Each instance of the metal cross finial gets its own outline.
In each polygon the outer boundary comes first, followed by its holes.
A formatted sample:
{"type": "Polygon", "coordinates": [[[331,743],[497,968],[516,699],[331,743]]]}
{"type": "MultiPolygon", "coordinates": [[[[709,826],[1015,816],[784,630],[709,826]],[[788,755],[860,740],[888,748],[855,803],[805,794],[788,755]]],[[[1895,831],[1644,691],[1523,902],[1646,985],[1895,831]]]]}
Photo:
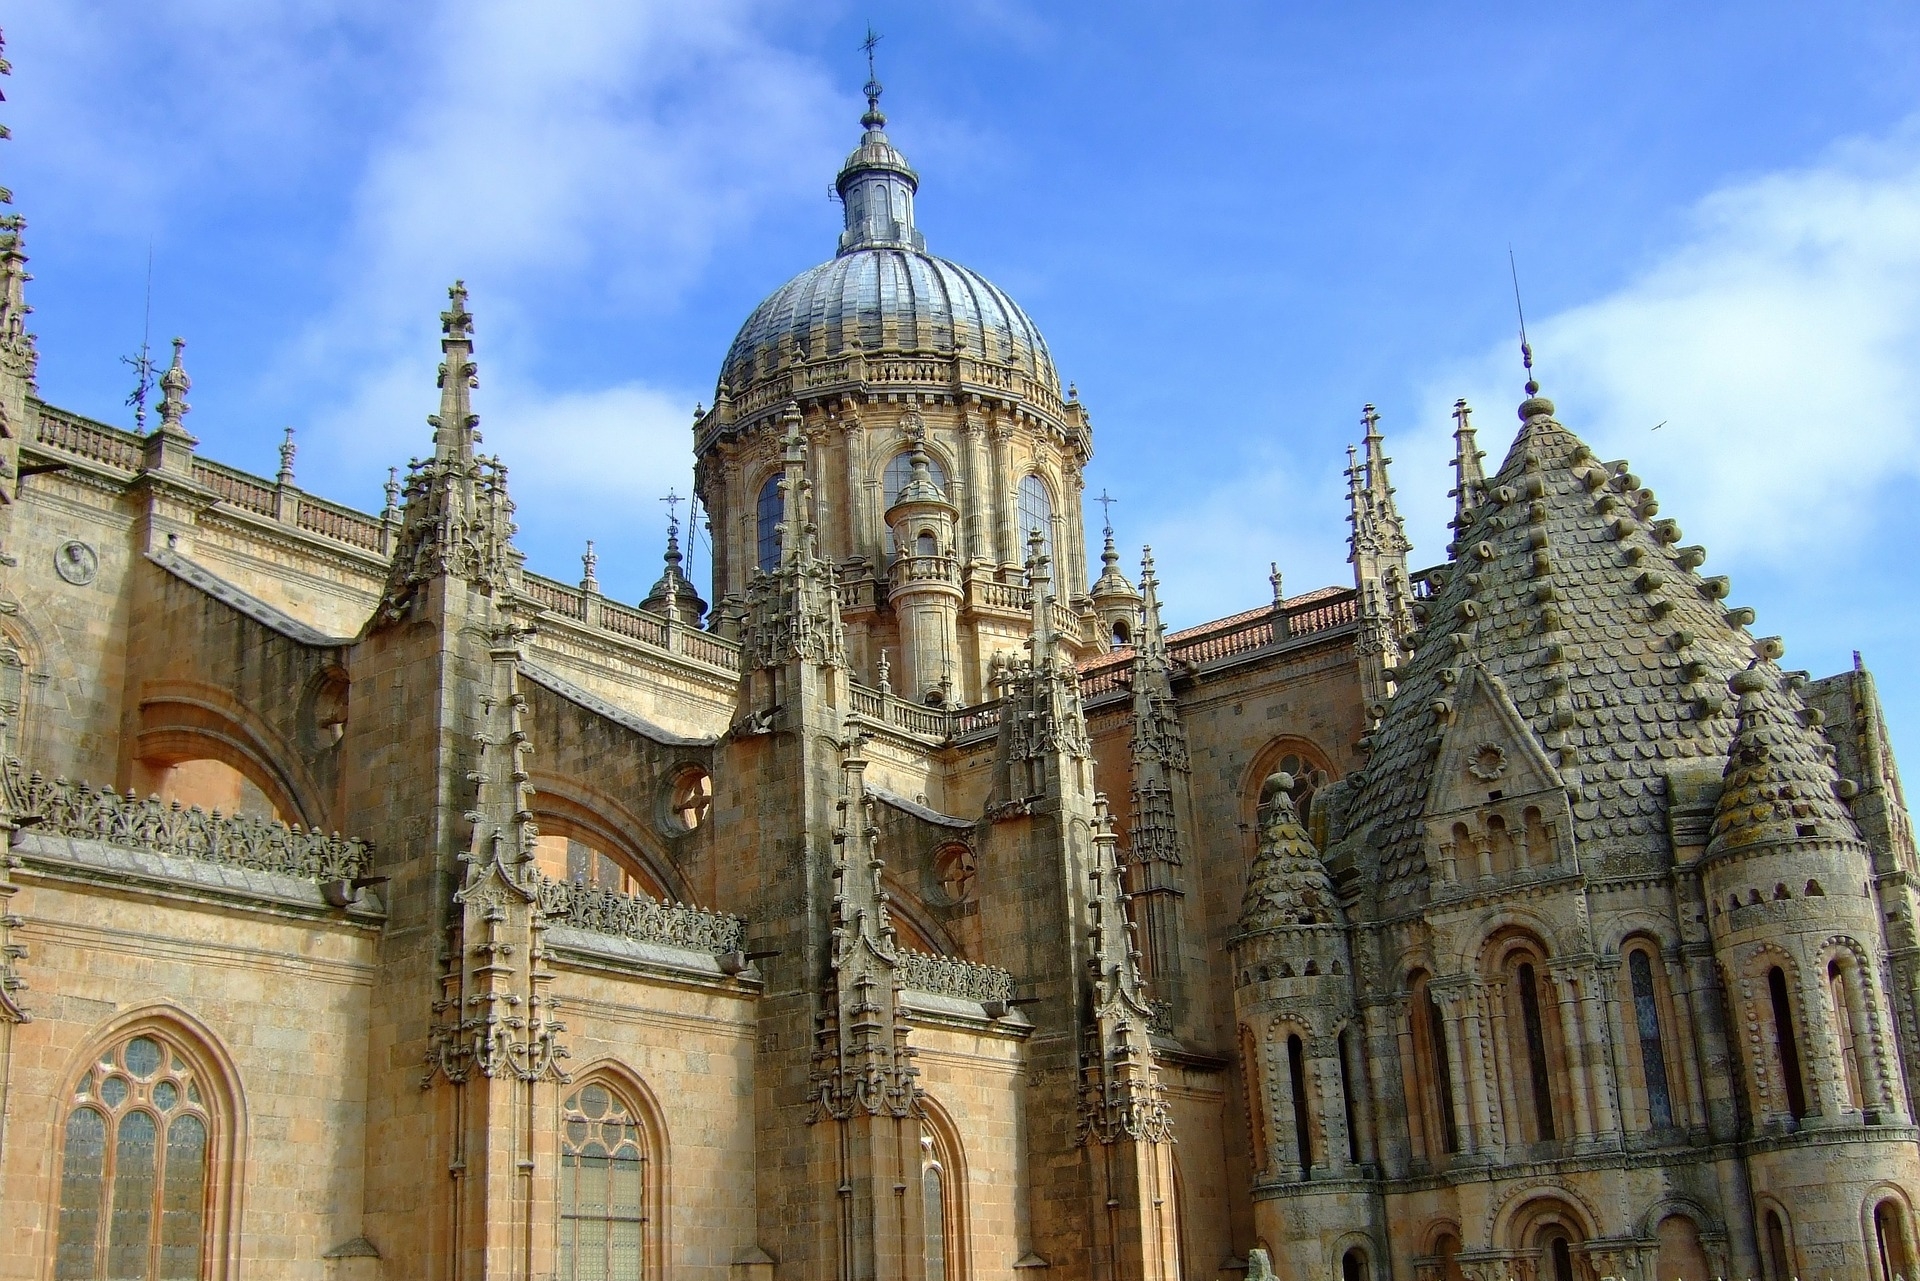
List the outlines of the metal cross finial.
{"type": "Polygon", "coordinates": [[[869,65],[869,78],[864,88],[868,103],[868,110],[862,118],[862,124],[870,129],[879,129],[885,125],[886,117],[879,110],[878,103],[883,87],[877,79],[875,67],[875,48],[882,38],[869,23],[866,36],[858,47],[865,51],[869,65]]]}
{"type": "Polygon", "coordinates": [[[1103,507],[1103,523],[1105,527],[1104,533],[1110,537],[1113,532],[1110,516],[1110,508],[1112,504],[1121,501],[1109,495],[1103,487],[1103,492],[1095,499],[1103,507]]]}
{"type": "Polygon", "coordinates": [[[135,409],[136,433],[143,433],[146,416],[146,402],[154,383],[154,377],[158,367],[151,358],[150,342],[151,295],[153,251],[150,241],[147,265],[145,305],[142,343],[137,355],[120,357],[121,362],[131,367],[136,372],[136,387],[125,402],[135,409]]]}
{"type": "Polygon", "coordinates": [[[677,505],[686,500],[677,494],[674,489],[670,487],[669,494],[657,500],[669,506],[670,516],[670,529],[677,532],[678,528],[677,511],[677,505]]]}
{"type": "Polygon", "coordinates": [[[1510,266],[1519,323],[1523,364],[1527,374],[1526,391],[1530,396],[1538,393],[1539,387],[1533,373],[1533,357],[1525,326],[1524,313],[1517,276],[1517,263],[1511,244],[1509,250],[1510,266]]]}
{"type": "Polygon", "coordinates": [[[875,69],[874,60],[876,47],[883,37],[877,33],[869,22],[864,40],[857,47],[861,49],[866,53],[869,64],[869,80],[875,79],[875,69]]]}

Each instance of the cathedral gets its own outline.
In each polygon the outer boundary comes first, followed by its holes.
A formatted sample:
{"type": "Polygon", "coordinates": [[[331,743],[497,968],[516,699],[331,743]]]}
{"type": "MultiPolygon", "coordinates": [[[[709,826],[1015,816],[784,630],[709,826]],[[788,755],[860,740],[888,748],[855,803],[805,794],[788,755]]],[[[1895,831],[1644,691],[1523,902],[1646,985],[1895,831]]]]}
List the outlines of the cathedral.
{"type": "Polygon", "coordinates": [[[442,314],[436,396],[422,351],[420,452],[367,513],[301,489],[290,434],[276,476],[253,475],[196,452],[186,346],[176,339],[151,426],[128,432],[39,398],[22,218],[0,227],[0,1278],[676,1281],[1902,1281],[1916,1277],[1920,958],[1915,845],[1872,676],[1794,671],[1627,462],[1599,459],[1530,380],[1497,466],[1457,405],[1451,542],[1429,567],[1412,560],[1371,405],[1347,471],[1353,582],[1270,596],[1227,618],[1169,633],[1153,562],[1087,546],[1082,508],[1093,423],[1028,314],[983,275],[932,254],[873,83],[861,134],[835,181],[845,221],[832,257],[775,290],[740,327],[690,441],[713,548],[711,583],[690,581],[674,527],[652,592],[635,605],[534,570],[517,548],[507,463],[480,450],[476,315],[457,283],[442,314]]]}

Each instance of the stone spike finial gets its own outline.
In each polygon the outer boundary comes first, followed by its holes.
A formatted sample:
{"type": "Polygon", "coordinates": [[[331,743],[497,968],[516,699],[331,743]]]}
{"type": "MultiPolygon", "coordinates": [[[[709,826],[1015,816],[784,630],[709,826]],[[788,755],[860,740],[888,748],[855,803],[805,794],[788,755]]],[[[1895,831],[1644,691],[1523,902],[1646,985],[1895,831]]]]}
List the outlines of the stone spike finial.
{"type": "Polygon", "coordinates": [[[161,421],[157,431],[185,436],[183,420],[191,408],[185,398],[193,383],[184,368],[183,355],[186,341],[182,336],[172,339],[173,353],[171,364],[161,377],[162,402],[159,410],[161,421]]]}
{"type": "Polygon", "coordinates": [[[1484,452],[1477,448],[1476,434],[1471,422],[1471,410],[1466,399],[1456,399],[1453,412],[1456,428],[1454,434],[1456,484],[1451,494],[1456,500],[1456,510],[1453,525],[1457,532],[1471,523],[1474,514],[1485,499],[1486,480],[1483,468],[1484,452]]]}
{"type": "Polygon", "coordinates": [[[1158,598],[1158,580],[1150,547],[1144,547],[1140,582],[1142,627],[1136,641],[1137,663],[1152,670],[1164,672],[1170,669],[1170,661],[1165,641],[1165,627],[1158,598]]]}
{"type": "Polygon", "coordinates": [[[582,556],[583,578],[580,585],[584,592],[596,593],[600,590],[596,574],[598,559],[594,540],[588,539],[582,556]]]}
{"type": "Polygon", "coordinates": [[[457,280],[448,290],[450,307],[441,313],[443,358],[437,379],[441,394],[439,411],[427,420],[434,429],[435,455],[440,458],[472,458],[479,439],[477,429],[478,417],[472,412],[470,391],[478,386],[477,367],[473,358],[473,317],[467,308],[468,293],[463,281],[457,280]]]}
{"type": "Polygon", "coordinates": [[[1033,663],[1037,667],[1051,663],[1056,638],[1053,630],[1051,604],[1052,599],[1050,561],[1045,552],[1045,540],[1040,530],[1034,529],[1029,533],[1026,569],[1031,592],[1033,663]]]}
{"type": "Polygon", "coordinates": [[[297,452],[295,441],[295,430],[291,425],[284,429],[283,441],[278,448],[280,464],[276,482],[280,487],[291,487],[294,482],[294,462],[297,452]]]}

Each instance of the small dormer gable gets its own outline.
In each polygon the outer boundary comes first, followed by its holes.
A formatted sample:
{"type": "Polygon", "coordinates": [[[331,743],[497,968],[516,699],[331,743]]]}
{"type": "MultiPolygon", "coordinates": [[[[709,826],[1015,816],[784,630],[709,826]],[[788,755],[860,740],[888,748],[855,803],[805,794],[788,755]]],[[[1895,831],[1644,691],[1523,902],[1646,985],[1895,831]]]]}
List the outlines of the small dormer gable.
{"type": "Polygon", "coordinates": [[[1572,815],[1562,779],[1499,677],[1469,658],[1442,713],[1444,726],[1423,817],[1431,861],[1443,882],[1463,882],[1572,861],[1572,815]]]}

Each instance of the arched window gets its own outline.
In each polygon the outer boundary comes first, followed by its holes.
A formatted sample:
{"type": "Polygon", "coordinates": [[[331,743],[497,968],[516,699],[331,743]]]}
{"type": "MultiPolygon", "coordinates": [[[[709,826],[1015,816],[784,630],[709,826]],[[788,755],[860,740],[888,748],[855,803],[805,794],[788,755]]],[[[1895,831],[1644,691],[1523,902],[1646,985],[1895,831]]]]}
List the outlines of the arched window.
{"type": "Polygon", "coordinates": [[[1349,1162],[1357,1163],[1361,1160],[1357,1118],[1357,1111],[1354,1084],[1354,1061],[1352,1057],[1347,1033],[1344,1028],[1339,1034],[1337,1041],[1349,1162]]]}
{"type": "Polygon", "coordinates": [[[1767,1281],[1790,1281],[1796,1273],[1792,1265],[1790,1247],[1784,1218],[1778,1210],[1769,1208],[1763,1218],[1764,1249],[1769,1276],[1767,1281]]]}
{"type": "Polygon", "coordinates": [[[931,1096],[923,1096],[921,1187],[925,1281],[966,1281],[970,1273],[968,1236],[966,1163],[958,1132],[945,1110],[931,1096]]]}
{"type": "MultiPolygon", "coordinates": [[[[911,455],[909,451],[897,454],[889,461],[883,473],[883,512],[893,506],[912,475],[911,455]]],[[[944,496],[948,489],[948,478],[940,461],[928,453],[928,465],[930,478],[944,496]]]]}
{"type": "Polygon", "coordinates": [[[1881,1201],[1875,1208],[1873,1216],[1874,1244],[1879,1274],[1878,1281],[1899,1281],[1900,1277],[1912,1281],[1915,1275],[1909,1246],[1904,1208],[1899,1201],[1889,1198],[1881,1201]]]}
{"type": "Polygon", "coordinates": [[[559,1239],[559,1281],[639,1281],[649,1275],[655,1192],[650,1146],[637,1109],[604,1081],[590,1081],[569,1094],[562,1103],[559,1239]]]}
{"type": "Polygon", "coordinates": [[[1365,1252],[1356,1246],[1345,1251],[1342,1257],[1342,1281],[1368,1281],[1369,1274],[1365,1252]]]}
{"type": "Polygon", "coordinates": [[[1545,1243],[1549,1273],[1553,1281],[1575,1281],[1570,1238],[1563,1231],[1553,1231],[1547,1237],[1545,1243]]]}
{"type": "Polygon", "coordinates": [[[757,564],[762,571],[770,571],[778,567],[781,553],[780,529],[783,517],[782,475],[776,472],[768,477],[760,489],[756,504],[757,564]]]}
{"type": "Polygon", "coordinates": [[[1767,978],[1774,1026],[1776,1050],[1785,1088],[1789,1113],[1797,1121],[1807,1114],[1804,1080],[1801,1073],[1801,1058],[1792,1016],[1790,991],[1784,971],[1777,965],[1768,970],[1767,978]]]}
{"type": "Polygon", "coordinates": [[[1414,1061],[1416,1100],[1410,1100],[1420,1109],[1427,1139],[1429,1160],[1458,1152],[1459,1146],[1444,1015],[1432,995],[1425,973],[1417,973],[1410,980],[1409,1020],[1414,1061]]]}
{"type": "Polygon", "coordinates": [[[1662,1218],[1657,1228],[1658,1251],[1655,1281],[1709,1281],[1714,1275],[1702,1244],[1697,1226],[1685,1215],[1675,1214],[1662,1218]]]}
{"type": "Polygon", "coordinates": [[[1515,931],[1485,952],[1489,962],[1488,980],[1498,993],[1494,1014],[1500,1049],[1496,1066],[1502,1077],[1500,1091],[1504,1108],[1511,1108],[1507,1126],[1517,1140],[1526,1143],[1550,1142],[1574,1136],[1561,1132],[1570,1129],[1572,1066],[1553,981],[1546,972],[1547,956],[1537,939],[1515,931]]]}
{"type": "Polygon", "coordinates": [[[1296,1145],[1302,1180],[1310,1179],[1313,1162],[1303,1041],[1298,1034],[1290,1034],[1287,1040],[1287,1050],[1291,1099],[1296,1145]]]}
{"type": "Polygon", "coordinates": [[[88,1281],[135,1277],[169,1281],[197,1281],[210,1254],[208,1211],[211,1189],[212,1089],[182,1050],[160,1033],[148,1029],[109,1049],[82,1074],[74,1087],[64,1132],[54,1275],[57,1281],[88,1281]]]}
{"type": "Polygon", "coordinates": [[[1653,960],[1648,947],[1641,943],[1628,952],[1628,975],[1635,1030],[1640,1050],[1640,1063],[1650,1125],[1656,1128],[1673,1126],[1674,1118],[1663,1035],[1660,1004],[1656,994],[1653,960]]]}
{"type": "Polygon", "coordinates": [[[1849,968],[1837,957],[1828,965],[1828,991],[1839,1050],[1848,1106],[1857,1109],[1864,1107],[1863,1086],[1856,1034],[1849,968]]]}
{"type": "Polygon", "coordinates": [[[1452,1232],[1443,1232],[1435,1240],[1433,1251],[1437,1281],[1463,1281],[1463,1273],[1457,1258],[1461,1248],[1460,1238],[1452,1232]]]}
{"type": "Polygon", "coordinates": [[[1535,1133],[1531,1137],[1537,1140],[1553,1140],[1556,1134],[1552,1095],[1552,1075],[1548,1058],[1545,1024],[1543,1020],[1535,965],[1523,959],[1514,967],[1512,987],[1523,1033],[1522,1046],[1531,1101],[1535,1133]]]}
{"type": "MultiPolygon", "coordinates": [[[[1053,534],[1053,500],[1045,482],[1038,474],[1029,474],[1019,483],[1018,510],[1020,546],[1016,552],[1024,562],[1027,538],[1037,529],[1042,537],[1042,553],[1052,561],[1054,557],[1053,534]]],[[[1054,571],[1057,584],[1059,571],[1056,564],[1054,571]]]]}

